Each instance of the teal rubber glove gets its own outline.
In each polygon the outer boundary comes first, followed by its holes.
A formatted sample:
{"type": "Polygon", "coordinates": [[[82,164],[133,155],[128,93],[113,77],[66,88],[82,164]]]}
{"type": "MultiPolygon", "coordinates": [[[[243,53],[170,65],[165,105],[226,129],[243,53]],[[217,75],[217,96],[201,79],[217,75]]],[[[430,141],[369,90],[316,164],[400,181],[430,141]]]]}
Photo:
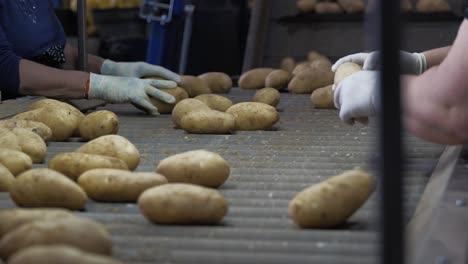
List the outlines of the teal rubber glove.
{"type": "Polygon", "coordinates": [[[181,79],[179,75],[175,73],[160,66],[153,65],[143,62],[116,62],[109,60],[105,60],[101,67],[101,74],[104,75],[141,78],[144,77],[160,77],[166,80],[170,80],[179,83],[181,79]]]}
{"type": "Polygon", "coordinates": [[[159,113],[157,107],[150,102],[150,96],[161,101],[171,104],[175,102],[174,96],[157,89],[162,88],[168,89],[177,87],[176,83],[172,81],[148,79],[142,79],[130,77],[120,77],[99,75],[91,73],[90,76],[88,95],[88,99],[98,99],[113,103],[132,103],[144,109],[149,113],[153,115],[158,115],[159,113]]]}

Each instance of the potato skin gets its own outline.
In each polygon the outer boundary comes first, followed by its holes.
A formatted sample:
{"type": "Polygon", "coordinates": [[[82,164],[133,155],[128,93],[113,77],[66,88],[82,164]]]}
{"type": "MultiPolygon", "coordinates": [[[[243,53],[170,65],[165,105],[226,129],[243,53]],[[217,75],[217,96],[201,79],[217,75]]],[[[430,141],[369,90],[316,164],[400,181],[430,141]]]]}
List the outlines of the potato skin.
{"type": "Polygon", "coordinates": [[[228,179],[230,172],[230,167],[227,161],[218,154],[204,150],[195,150],[174,155],[162,160],[158,165],[156,171],[166,177],[169,182],[174,183],[187,183],[216,188],[220,186],[228,179]]]}
{"type": "Polygon", "coordinates": [[[201,79],[206,82],[210,89],[213,93],[229,93],[233,85],[233,83],[229,75],[226,74],[221,72],[208,72],[197,76],[201,79]]]}
{"type": "Polygon", "coordinates": [[[230,133],[236,130],[236,120],[234,116],[230,114],[218,111],[212,110],[205,110],[199,111],[192,112],[186,115],[182,118],[181,124],[181,128],[186,131],[190,133],[197,134],[225,134],[230,133]]]}
{"type": "Polygon", "coordinates": [[[32,163],[33,163],[30,157],[26,154],[22,152],[15,150],[0,148],[0,164],[2,164],[15,176],[23,172],[32,168],[32,163]]]}
{"type": "Polygon", "coordinates": [[[209,94],[213,92],[209,88],[208,84],[201,79],[195,76],[190,76],[186,75],[181,77],[180,87],[184,89],[188,94],[191,98],[195,97],[202,94],[209,94]]]}
{"type": "Polygon", "coordinates": [[[59,172],[48,169],[32,169],[17,176],[16,180],[10,189],[10,195],[13,201],[18,205],[24,207],[29,207],[33,208],[38,207],[53,207],[64,208],[72,210],[79,210],[83,209],[87,200],[87,197],[84,191],[74,182],[59,172]]]}
{"type": "Polygon", "coordinates": [[[292,72],[296,66],[296,60],[295,62],[294,58],[288,56],[288,57],[283,58],[280,64],[280,68],[291,74],[292,74],[292,72]]]}
{"type": "Polygon", "coordinates": [[[112,244],[110,235],[103,225],[90,219],[75,216],[75,217],[60,218],[52,220],[42,221],[36,221],[25,224],[6,234],[0,241],[0,257],[5,260],[20,250],[33,246],[40,245],[49,245],[64,244],[75,247],[84,251],[104,255],[110,255],[112,251],[112,244]]]}
{"type": "Polygon", "coordinates": [[[265,86],[268,87],[274,88],[278,90],[281,90],[287,87],[288,84],[291,76],[289,72],[279,69],[281,70],[275,70],[270,73],[266,78],[265,82],[265,86]]]}
{"type": "Polygon", "coordinates": [[[162,175],[155,173],[135,173],[127,171],[111,169],[94,169],[83,173],[78,179],[78,184],[83,188],[90,198],[96,201],[107,202],[136,202],[139,196],[147,189],[167,183],[167,179],[162,175]]]}
{"type": "Polygon", "coordinates": [[[245,89],[260,89],[265,87],[265,83],[267,76],[275,69],[269,68],[258,68],[246,72],[242,74],[239,80],[239,87],[245,89]]]}
{"type": "Polygon", "coordinates": [[[143,215],[149,220],[154,223],[159,224],[216,224],[220,222],[226,214],[228,209],[228,204],[225,198],[216,190],[191,184],[177,183],[171,183],[152,188],[144,192],[138,200],[138,204],[143,215]]]}
{"type": "Polygon", "coordinates": [[[307,60],[311,63],[317,61],[322,61],[327,63],[331,65],[331,61],[325,55],[318,53],[320,52],[314,51],[310,51],[307,56],[307,60]]]}
{"type": "Polygon", "coordinates": [[[330,69],[326,70],[323,70],[315,68],[308,68],[295,76],[291,81],[288,86],[288,90],[292,93],[298,94],[311,93],[317,89],[328,85],[333,84],[334,73],[330,69]]]}
{"type": "Polygon", "coordinates": [[[189,96],[187,92],[183,89],[179,87],[175,87],[177,88],[167,89],[158,89],[174,96],[176,100],[175,103],[171,104],[163,102],[154,98],[150,98],[152,104],[158,108],[158,112],[161,114],[170,114],[174,108],[176,104],[185,99],[189,98],[189,96]]]}
{"type": "MultiPolygon", "coordinates": [[[[15,178],[11,172],[4,166],[1,163],[0,166],[0,192],[9,192],[9,191],[15,180],[15,178]]],[[[1,227],[1,223],[0,225],[1,227]]]]}
{"type": "Polygon", "coordinates": [[[178,103],[173,110],[172,115],[172,120],[176,128],[180,128],[183,116],[194,111],[207,110],[211,110],[209,106],[197,99],[188,98],[190,99],[185,99],[178,103]]]}
{"type": "Polygon", "coordinates": [[[280,100],[280,94],[277,89],[271,88],[264,88],[262,89],[257,91],[254,96],[253,99],[254,102],[258,102],[270,105],[271,106],[275,107],[279,104],[280,100]]]}
{"type": "Polygon", "coordinates": [[[300,62],[297,64],[296,65],[292,72],[293,77],[301,73],[306,70],[310,69],[311,67],[311,63],[308,61],[304,61],[306,62],[300,62]]]}
{"type": "Polygon", "coordinates": [[[313,12],[315,9],[316,3],[317,5],[317,0],[298,0],[296,3],[297,7],[301,13],[306,13],[313,12]]]}
{"type": "Polygon", "coordinates": [[[16,135],[11,131],[7,129],[2,129],[4,128],[0,129],[0,148],[10,149],[13,150],[22,151],[19,141],[16,135]]]}
{"type": "Polygon", "coordinates": [[[321,2],[316,4],[316,12],[319,14],[334,14],[343,13],[343,10],[340,5],[339,5],[335,2],[321,2]]]}
{"type": "Polygon", "coordinates": [[[270,129],[278,122],[280,118],[278,113],[276,109],[269,105],[263,103],[253,102],[245,102],[243,103],[235,104],[225,112],[231,114],[236,118],[236,126],[237,130],[265,130],[270,129]]]}
{"type": "Polygon", "coordinates": [[[81,137],[87,140],[91,140],[105,135],[117,134],[119,127],[119,119],[116,114],[110,111],[104,110],[100,110],[102,111],[97,111],[87,115],[82,119],[79,126],[79,130],[81,137]]]}
{"type": "MultiPolygon", "coordinates": [[[[117,135],[107,135],[95,139],[83,145],[75,151],[77,152],[101,155],[105,156],[114,157],[123,160],[127,165],[129,170],[134,170],[138,167],[140,160],[140,155],[139,151],[134,144],[124,137],[117,135]]],[[[114,168],[120,169],[122,168],[115,167],[114,168]]]]}
{"type": "Polygon", "coordinates": [[[47,126],[43,123],[34,121],[26,120],[9,119],[7,120],[0,120],[0,128],[5,128],[11,130],[15,128],[24,128],[29,130],[39,135],[43,140],[47,142],[48,141],[52,138],[52,130],[47,126]]]}
{"type": "Polygon", "coordinates": [[[101,168],[108,168],[124,170],[128,170],[128,166],[123,160],[113,157],[95,154],[82,153],[78,152],[70,152],[68,153],[62,153],[57,155],[49,161],[48,165],[49,169],[51,169],[61,173],[73,180],[76,181],[80,175],[87,171],[94,169],[101,168]]]}
{"type": "Polygon", "coordinates": [[[343,223],[358,209],[364,204],[375,189],[375,180],[368,174],[361,170],[350,170],[307,188],[296,195],[289,205],[289,214],[296,224],[303,228],[327,228],[334,227],[343,223]]]}
{"type": "Polygon", "coordinates": [[[337,0],[337,1],[341,7],[345,10],[346,13],[358,13],[363,11],[364,9],[364,1],[362,0],[337,0]]]}
{"type": "Polygon", "coordinates": [[[362,70],[362,68],[360,65],[350,62],[349,62],[341,64],[336,71],[334,79],[334,84],[338,84],[339,83],[346,78],[351,75],[362,70]]]}
{"type": "Polygon", "coordinates": [[[311,101],[315,109],[335,109],[332,85],[327,86],[316,90],[311,94],[311,101]]]}
{"type": "Polygon", "coordinates": [[[201,101],[207,105],[213,110],[224,112],[230,107],[233,105],[232,101],[229,99],[225,97],[219,95],[213,94],[207,94],[203,95],[200,95],[194,98],[201,101]]]}
{"type": "Polygon", "coordinates": [[[64,245],[39,246],[41,245],[26,248],[13,255],[9,260],[9,264],[27,264],[36,263],[59,264],[122,264],[122,263],[109,257],[85,252],[73,247],[64,245]]]}
{"type": "Polygon", "coordinates": [[[47,153],[47,146],[44,140],[37,134],[27,129],[21,128],[16,128],[11,131],[16,135],[16,136],[23,152],[29,156],[32,159],[33,163],[41,163],[45,160],[47,153]]]}

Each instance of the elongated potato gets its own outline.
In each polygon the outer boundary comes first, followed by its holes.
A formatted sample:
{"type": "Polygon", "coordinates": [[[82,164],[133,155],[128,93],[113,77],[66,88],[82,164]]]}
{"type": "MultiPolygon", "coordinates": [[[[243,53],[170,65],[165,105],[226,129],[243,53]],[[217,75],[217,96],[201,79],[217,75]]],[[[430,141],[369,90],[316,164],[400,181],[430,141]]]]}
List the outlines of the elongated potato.
{"type": "Polygon", "coordinates": [[[32,159],[33,163],[41,163],[44,161],[47,154],[47,147],[45,141],[37,134],[27,129],[21,128],[16,128],[11,131],[16,135],[16,136],[23,152],[26,154],[32,159]]]}
{"type": "Polygon", "coordinates": [[[228,209],[228,204],[225,198],[216,190],[191,184],[177,183],[173,183],[155,187],[145,191],[138,200],[139,207],[143,215],[152,222],[158,224],[216,224],[220,222],[226,214],[228,209]]]}
{"type": "Polygon", "coordinates": [[[235,104],[226,111],[226,113],[231,114],[235,117],[236,121],[236,126],[237,130],[267,130],[272,128],[274,124],[278,122],[280,118],[278,113],[276,109],[269,105],[263,103],[253,102],[245,102],[243,103],[235,104]]]}
{"type": "Polygon", "coordinates": [[[179,87],[175,87],[177,88],[167,89],[158,89],[174,96],[176,100],[173,104],[166,103],[157,99],[151,97],[150,99],[153,105],[157,107],[160,114],[170,114],[174,108],[176,104],[185,99],[189,98],[189,96],[187,92],[183,89],[179,87]]]}
{"type": "Polygon", "coordinates": [[[0,148],[10,149],[20,151],[22,151],[22,147],[21,149],[20,143],[16,135],[11,131],[10,130],[1,128],[0,131],[0,148]]]}
{"type": "Polygon", "coordinates": [[[311,94],[311,101],[315,109],[335,109],[332,85],[327,86],[316,90],[311,94]]]}
{"type": "Polygon", "coordinates": [[[9,119],[7,120],[0,120],[0,128],[5,128],[11,130],[15,128],[22,128],[27,129],[39,135],[43,140],[47,142],[48,141],[52,138],[52,131],[48,126],[41,122],[26,120],[9,119]]]}
{"type": "Polygon", "coordinates": [[[78,152],[71,152],[67,153],[62,153],[57,155],[49,161],[48,166],[50,169],[55,170],[65,175],[71,179],[76,181],[80,175],[87,171],[94,169],[100,168],[104,168],[124,170],[128,170],[127,164],[122,160],[118,158],[114,157],[95,154],[82,153],[78,152]]]}
{"type": "Polygon", "coordinates": [[[314,11],[315,9],[316,3],[317,5],[317,0],[298,0],[296,3],[297,7],[301,13],[309,13],[314,11]]]}
{"type": "MultiPolygon", "coordinates": [[[[1,163],[0,166],[0,192],[9,192],[10,189],[14,182],[15,178],[11,172],[4,166],[1,163]]],[[[1,222],[0,225],[1,227],[1,222]]]]}
{"type": "Polygon", "coordinates": [[[233,105],[232,101],[229,99],[225,97],[219,95],[213,94],[204,94],[206,95],[201,95],[194,98],[201,101],[207,105],[213,110],[224,112],[230,107],[233,105]]]}
{"type": "Polygon", "coordinates": [[[304,228],[327,228],[336,226],[343,223],[358,209],[364,204],[375,189],[375,181],[372,176],[361,170],[350,170],[307,188],[296,195],[289,205],[289,214],[296,224],[304,228]]]}
{"type": "Polygon", "coordinates": [[[0,257],[5,260],[17,252],[30,247],[40,245],[52,245],[63,244],[75,247],[84,251],[104,255],[111,255],[112,249],[112,243],[111,238],[108,232],[102,224],[86,218],[80,217],[69,217],[50,220],[36,221],[25,224],[14,230],[6,234],[0,241],[0,257]]]}
{"type": "Polygon", "coordinates": [[[258,102],[270,105],[274,107],[275,107],[279,104],[280,98],[280,94],[277,89],[269,88],[264,88],[262,89],[257,91],[254,96],[253,99],[254,102],[258,102]]]}
{"type": "Polygon", "coordinates": [[[63,209],[40,208],[26,209],[20,209],[16,208],[14,209],[9,209],[0,211],[0,239],[9,232],[23,225],[31,222],[43,220],[48,221],[56,219],[61,219],[75,216],[70,211],[63,209]]]}
{"type": "Polygon", "coordinates": [[[102,111],[97,111],[87,115],[82,119],[79,126],[79,130],[81,137],[87,140],[91,140],[105,135],[117,134],[119,127],[119,120],[116,114],[110,111],[104,110],[100,110],[102,111]]]}
{"type": "Polygon", "coordinates": [[[182,119],[185,115],[195,111],[206,110],[211,110],[209,109],[211,108],[201,101],[197,99],[193,99],[191,98],[183,100],[177,104],[173,110],[172,115],[172,120],[176,128],[180,128],[182,119]]]}
{"type": "Polygon", "coordinates": [[[294,77],[291,81],[288,86],[288,90],[292,93],[298,94],[311,93],[315,90],[322,87],[333,84],[334,73],[330,69],[326,70],[322,70],[315,68],[310,68],[301,72],[294,77]]]}
{"type": "Polygon", "coordinates": [[[109,257],[85,252],[73,247],[65,245],[52,245],[48,246],[35,246],[29,247],[18,252],[11,257],[8,264],[29,264],[36,263],[59,264],[122,264],[122,263],[109,257]]]}
{"type": "Polygon", "coordinates": [[[228,179],[230,172],[230,167],[226,160],[216,153],[203,150],[195,150],[171,156],[161,161],[157,167],[156,171],[166,177],[169,182],[173,183],[177,182],[182,183],[189,183],[203,186],[216,188],[223,184],[228,179]]]}
{"type": "Polygon", "coordinates": [[[290,79],[290,73],[286,71],[282,70],[275,70],[270,73],[266,78],[265,84],[267,88],[268,87],[274,88],[278,90],[281,90],[287,87],[288,84],[290,79]]]}
{"type": "Polygon", "coordinates": [[[364,0],[337,0],[337,1],[341,7],[345,10],[346,13],[356,13],[363,12],[364,10],[364,0]]]}
{"type": "Polygon", "coordinates": [[[202,94],[208,94],[212,93],[208,84],[201,79],[195,76],[190,76],[186,75],[188,76],[182,76],[181,78],[180,87],[184,89],[188,94],[191,98],[195,97],[202,94]]]}
{"type": "Polygon", "coordinates": [[[280,64],[280,68],[291,74],[292,74],[292,72],[296,66],[296,60],[295,62],[294,58],[288,56],[288,57],[283,58],[280,64]]]}
{"type": "Polygon", "coordinates": [[[340,5],[339,5],[335,2],[318,2],[316,6],[316,13],[321,14],[336,14],[343,13],[343,10],[340,5]]]}
{"type": "Polygon", "coordinates": [[[258,68],[246,72],[242,74],[239,80],[239,87],[245,89],[260,89],[265,87],[265,85],[266,77],[275,69],[269,68],[258,68]]]}
{"type": "MultiPolygon", "coordinates": [[[[140,160],[140,154],[136,146],[124,137],[117,135],[107,135],[93,140],[83,145],[75,151],[79,152],[91,154],[103,155],[105,156],[114,157],[123,160],[127,165],[129,170],[135,170],[139,164],[140,160]]],[[[116,167],[108,167],[111,168],[121,169],[122,168],[116,167]]]]}
{"type": "Polygon", "coordinates": [[[58,106],[64,108],[69,111],[80,120],[85,116],[82,112],[73,106],[67,103],[63,102],[53,99],[43,99],[36,102],[29,106],[29,110],[33,110],[51,106],[54,107],[58,106]]]}
{"type": "Polygon", "coordinates": [[[334,83],[337,84],[339,83],[347,77],[353,74],[362,70],[362,68],[360,65],[350,62],[349,62],[341,64],[336,71],[334,79],[334,83]]]}
{"type": "Polygon", "coordinates": [[[447,1],[443,0],[418,0],[416,4],[416,11],[422,13],[423,13],[446,12],[451,10],[449,5],[447,1]]]}
{"type": "Polygon", "coordinates": [[[206,82],[210,89],[213,93],[229,93],[233,85],[232,81],[229,75],[226,74],[221,72],[209,72],[198,76],[201,79],[206,82]]]}
{"type": "Polygon", "coordinates": [[[83,188],[90,198],[96,201],[107,202],[136,202],[139,196],[147,189],[167,183],[167,179],[162,175],[155,173],[135,173],[127,171],[111,169],[94,169],[86,172],[81,175],[78,180],[78,184],[83,188]]]}
{"type": "Polygon", "coordinates": [[[64,208],[72,210],[79,210],[83,209],[87,200],[87,197],[84,191],[74,182],[62,174],[56,171],[48,169],[32,169],[17,176],[16,180],[10,189],[10,195],[12,199],[18,206],[35,208],[40,207],[51,207],[64,208]]]}
{"type": "Polygon", "coordinates": [[[184,116],[181,121],[181,128],[186,131],[190,133],[199,134],[225,134],[230,133],[236,130],[236,120],[234,116],[230,114],[218,111],[212,110],[205,110],[201,111],[192,112],[184,116]]]}
{"type": "Polygon", "coordinates": [[[32,168],[32,163],[33,163],[30,157],[26,154],[22,152],[15,150],[0,148],[0,164],[2,164],[15,176],[23,172],[32,168]]]}

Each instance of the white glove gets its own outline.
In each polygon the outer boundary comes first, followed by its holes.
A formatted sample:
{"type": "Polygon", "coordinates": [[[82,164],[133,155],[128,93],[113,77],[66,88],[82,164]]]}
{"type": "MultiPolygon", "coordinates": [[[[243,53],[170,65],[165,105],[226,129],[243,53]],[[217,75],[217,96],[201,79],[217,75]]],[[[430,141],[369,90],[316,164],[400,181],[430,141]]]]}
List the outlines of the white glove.
{"type": "Polygon", "coordinates": [[[145,62],[131,62],[127,63],[123,62],[116,62],[109,60],[105,60],[101,67],[101,74],[105,75],[142,78],[140,77],[160,77],[164,79],[173,81],[179,83],[180,81],[180,76],[177,74],[160,66],[152,65],[145,62]]]}
{"type": "Polygon", "coordinates": [[[377,94],[377,89],[379,81],[379,73],[375,71],[361,71],[349,76],[334,87],[334,102],[337,109],[339,109],[339,113],[340,119],[344,122],[352,125],[356,121],[366,123],[367,118],[376,115],[378,109],[377,94]]]}
{"type": "Polygon", "coordinates": [[[158,115],[159,113],[157,108],[150,101],[149,96],[158,99],[167,103],[175,103],[175,97],[156,88],[174,88],[178,85],[172,81],[148,79],[142,79],[130,77],[119,77],[98,75],[91,73],[90,76],[89,87],[87,93],[88,99],[98,99],[114,103],[133,103],[145,109],[149,113],[153,115],[158,115]]]}

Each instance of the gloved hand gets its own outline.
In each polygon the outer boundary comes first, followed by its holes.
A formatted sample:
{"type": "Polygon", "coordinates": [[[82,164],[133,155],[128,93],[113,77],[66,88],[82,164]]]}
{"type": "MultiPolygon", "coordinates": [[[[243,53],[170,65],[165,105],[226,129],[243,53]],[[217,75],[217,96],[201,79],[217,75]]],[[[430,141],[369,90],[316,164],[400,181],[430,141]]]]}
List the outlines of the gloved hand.
{"type": "MultiPolygon", "coordinates": [[[[363,66],[363,70],[373,71],[380,70],[380,52],[373,52],[369,53],[362,53],[352,54],[344,57],[340,59],[332,66],[332,70],[336,71],[341,64],[348,62],[352,62],[363,66]]],[[[401,74],[405,74],[416,75],[422,74],[427,68],[427,63],[425,55],[421,53],[411,53],[403,51],[400,51],[400,56],[401,74]]]]}
{"type": "Polygon", "coordinates": [[[334,102],[337,109],[339,109],[339,113],[340,119],[344,122],[352,125],[356,120],[362,123],[366,123],[368,117],[376,115],[378,109],[377,94],[377,87],[379,80],[379,73],[376,71],[361,71],[349,76],[334,87],[334,102]]]}
{"type": "Polygon", "coordinates": [[[152,115],[158,115],[159,113],[157,108],[150,101],[149,96],[158,99],[167,103],[175,103],[175,98],[171,95],[156,89],[159,88],[174,88],[178,85],[172,81],[148,79],[142,79],[130,77],[119,77],[99,75],[91,73],[90,78],[89,85],[86,92],[88,99],[98,99],[114,103],[125,103],[129,102],[137,105],[143,108],[152,115]]]}
{"type": "Polygon", "coordinates": [[[179,84],[180,80],[180,76],[177,74],[160,66],[152,65],[145,62],[128,62],[130,63],[122,62],[116,62],[109,60],[105,60],[101,67],[101,74],[104,75],[116,76],[141,78],[142,77],[160,77],[164,79],[173,81],[179,84]]]}

